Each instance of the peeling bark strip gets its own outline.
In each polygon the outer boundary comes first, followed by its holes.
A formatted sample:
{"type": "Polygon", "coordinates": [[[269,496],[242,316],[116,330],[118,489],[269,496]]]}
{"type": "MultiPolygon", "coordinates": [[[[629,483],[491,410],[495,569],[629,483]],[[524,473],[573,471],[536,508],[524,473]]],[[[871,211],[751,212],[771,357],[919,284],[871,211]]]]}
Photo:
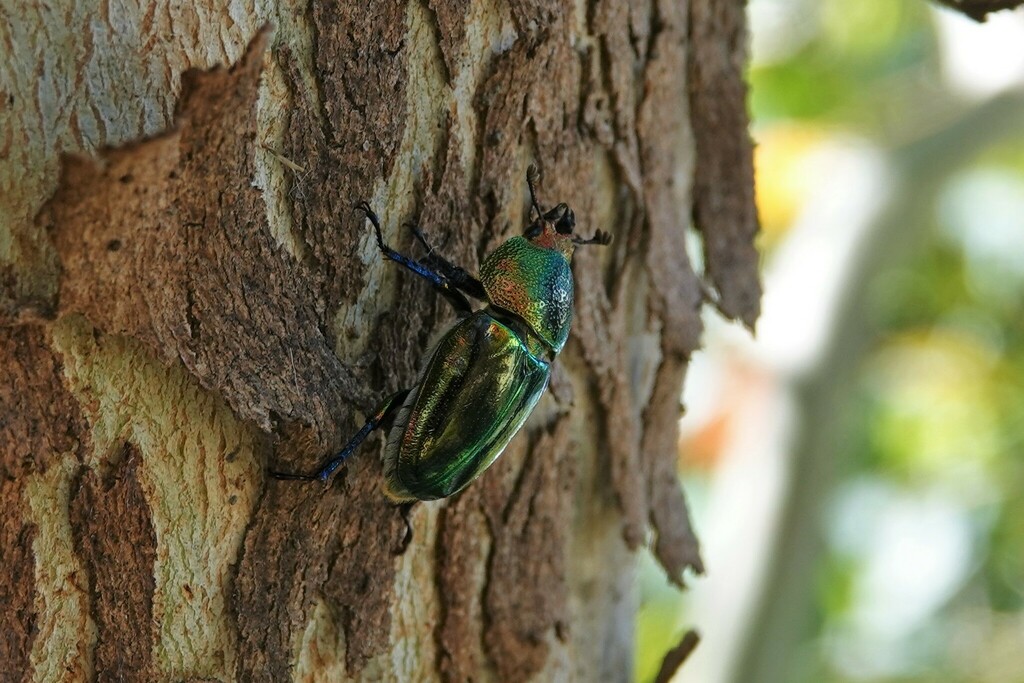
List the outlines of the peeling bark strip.
{"type": "Polygon", "coordinates": [[[653,552],[672,582],[683,588],[683,573],[688,567],[698,574],[705,572],[696,535],[691,525],[674,458],[667,457],[665,453],[674,453],[675,443],[669,440],[674,434],[677,443],[679,389],[685,376],[685,361],[669,356],[662,365],[644,417],[646,427],[641,445],[647,468],[650,521],[655,533],[653,552]]]}
{"type": "Polygon", "coordinates": [[[77,402],[64,384],[61,363],[50,349],[44,328],[34,325],[0,328],[0,374],[4,379],[0,383],[0,478],[19,481],[29,474],[43,472],[68,452],[80,458],[88,446],[86,424],[77,402]]]}
{"type": "Polygon", "coordinates": [[[703,237],[707,270],[719,294],[718,308],[728,317],[739,319],[752,330],[759,314],[761,289],[758,273],[758,255],[753,242],[760,227],[754,197],[753,148],[748,132],[749,122],[746,110],[746,87],[743,77],[747,39],[744,2],[722,2],[718,0],[690,0],[689,84],[691,119],[697,150],[694,183],[694,220],[703,237]]]}
{"type": "Polygon", "coordinates": [[[72,489],[70,516],[76,551],[81,556],[88,571],[90,611],[97,630],[94,668],[98,680],[146,680],[154,677],[152,650],[154,638],[153,605],[156,538],[150,519],[150,512],[138,479],[139,454],[130,444],[124,444],[121,466],[104,481],[92,470],[85,470],[72,489]]]}
{"type": "Polygon", "coordinates": [[[597,377],[603,413],[603,438],[611,483],[624,514],[624,536],[632,548],[644,543],[648,524],[655,530],[654,552],[671,579],[680,585],[685,568],[703,569],[675,471],[679,392],[689,356],[699,346],[701,293],[699,282],[687,258],[685,246],[686,188],[678,188],[676,178],[690,130],[677,112],[686,95],[688,15],[683,4],[665,1],[653,5],[598,2],[592,26],[601,39],[602,51],[588,95],[584,120],[592,122],[595,137],[608,149],[624,184],[632,192],[632,205],[617,206],[621,246],[631,246],[644,239],[643,285],[636,287],[635,265],[625,261],[618,269],[611,292],[601,297],[606,288],[590,265],[591,254],[580,254],[579,289],[588,293],[577,302],[578,315],[576,329],[587,363],[597,377]],[[636,296],[646,297],[648,318],[639,322],[634,313],[636,296]],[[650,346],[640,348],[627,342],[638,337],[651,339],[650,346]],[[603,111],[611,103],[610,119],[603,125],[603,111]],[[635,71],[643,73],[642,88],[636,87],[635,71]]]}
{"type": "Polygon", "coordinates": [[[0,531],[0,566],[3,572],[0,585],[0,680],[28,680],[30,676],[30,656],[36,632],[35,591],[35,558],[32,545],[37,532],[34,526],[27,522],[23,494],[28,478],[43,472],[63,456],[81,458],[87,446],[87,428],[77,404],[63,383],[60,362],[49,349],[45,332],[40,326],[29,325],[13,328],[0,328],[0,423],[0,531]]]}
{"type": "Polygon", "coordinates": [[[690,355],[699,347],[702,325],[699,316],[702,299],[700,284],[686,253],[686,235],[679,224],[678,193],[675,176],[681,163],[679,145],[690,137],[683,119],[672,112],[687,98],[686,81],[677,75],[686,73],[687,38],[687,17],[685,5],[674,0],[660,0],[654,4],[658,30],[650,37],[648,59],[644,73],[645,96],[639,108],[637,129],[643,178],[643,195],[648,212],[649,238],[645,268],[650,279],[647,308],[662,324],[660,339],[661,360],[643,410],[643,433],[639,445],[641,468],[646,474],[646,494],[648,498],[648,520],[655,533],[653,552],[672,580],[681,586],[683,573],[687,568],[703,573],[698,543],[690,523],[677,472],[679,397],[690,355]]]}
{"type": "Polygon", "coordinates": [[[264,201],[251,182],[253,174],[254,105],[267,36],[265,31],[255,40],[238,66],[185,74],[176,119],[177,128],[157,138],[102,152],[100,163],[80,158],[66,158],[60,188],[39,216],[52,233],[64,270],[60,286],[60,312],[83,313],[104,332],[127,334],[150,344],[166,362],[183,362],[204,387],[219,392],[236,413],[269,431],[277,417],[313,428],[311,451],[319,453],[341,440],[336,414],[359,385],[338,361],[323,330],[324,302],[316,298],[311,285],[317,279],[274,242],[266,222],[264,201]]]}
{"type": "Polygon", "coordinates": [[[569,531],[565,523],[572,515],[571,495],[575,487],[574,464],[570,447],[570,422],[563,416],[528,449],[530,453],[509,490],[498,477],[490,477],[483,492],[492,545],[487,572],[488,580],[484,597],[484,641],[500,681],[528,681],[543,669],[549,657],[549,640],[568,638],[566,557],[569,531]],[[561,454],[558,459],[548,454],[561,454]]]}
{"type": "Polygon", "coordinates": [[[451,683],[461,683],[477,678],[486,668],[486,659],[481,646],[481,625],[483,621],[482,595],[489,535],[486,518],[480,507],[480,493],[476,487],[470,487],[442,511],[440,532],[437,537],[438,569],[437,581],[439,594],[444,597],[436,634],[439,645],[439,658],[438,669],[444,681],[451,683]]]}
{"type": "Polygon", "coordinates": [[[691,630],[685,633],[680,643],[667,653],[663,660],[658,673],[655,678],[655,683],[669,683],[672,679],[680,667],[692,653],[699,643],[700,638],[696,632],[691,630]]]}
{"type": "Polygon", "coordinates": [[[482,672],[491,671],[499,681],[528,681],[548,666],[552,643],[569,641],[567,551],[576,475],[572,449],[570,420],[563,413],[529,445],[518,438],[482,481],[462,494],[445,510],[437,544],[439,557],[438,592],[447,599],[436,633],[440,647],[439,670],[444,680],[452,683],[483,678],[482,672]]]}
{"type": "Polygon", "coordinates": [[[4,477],[0,479],[0,508],[3,512],[3,517],[0,521],[0,566],[3,572],[3,578],[0,582],[0,670],[0,681],[30,681],[30,658],[33,641],[37,632],[37,617],[33,602],[35,594],[34,559],[32,544],[36,534],[35,528],[23,520],[20,513],[22,484],[4,477]]]}
{"type": "Polygon", "coordinates": [[[373,197],[376,183],[388,177],[394,169],[406,123],[408,63],[406,24],[407,3],[401,0],[377,0],[367,3],[341,2],[310,2],[307,11],[313,34],[312,72],[304,72],[286,49],[279,55],[294,100],[284,150],[288,157],[301,160],[309,172],[295,181],[299,200],[292,204],[294,223],[305,248],[306,263],[317,273],[316,295],[331,313],[344,302],[351,304],[362,287],[365,273],[352,265],[359,262],[358,244],[366,229],[362,214],[352,210],[355,202],[373,197]]]}
{"type": "Polygon", "coordinates": [[[1014,9],[1024,4],[1023,0],[935,0],[940,4],[952,8],[961,12],[979,22],[983,22],[987,20],[987,14],[994,12],[1009,9],[1014,9]]]}

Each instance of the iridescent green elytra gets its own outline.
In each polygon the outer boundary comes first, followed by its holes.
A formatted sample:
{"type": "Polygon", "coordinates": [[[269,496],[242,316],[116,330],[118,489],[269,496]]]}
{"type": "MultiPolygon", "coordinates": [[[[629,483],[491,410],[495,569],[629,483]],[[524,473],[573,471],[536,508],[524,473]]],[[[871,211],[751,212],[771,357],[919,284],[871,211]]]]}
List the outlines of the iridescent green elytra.
{"type": "Polygon", "coordinates": [[[446,334],[435,350],[417,383],[398,412],[385,449],[386,493],[395,500],[445,498],[463,488],[495,460],[529,415],[547,386],[550,374],[549,362],[534,355],[515,331],[485,309],[461,321],[446,334]]]}
{"type": "Polygon", "coordinates": [[[394,501],[429,500],[450,496],[465,487],[495,461],[528,417],[548,384],[550,365],[567,340],[572,318],[573,284],[570,261],[577,244],[607,244],[611,237],[600,231],[588,241],[574,236],[575,214],[563,203],[544,214],[536,201],[533,172],[528,177],[533,207],[538,215],[521,236],[512,237],[485,258],[478,279],[434,253],[417,227],[413,232],[429,254],[418,262],[391,249],[384,242],[378,218],[364,201],[359,205],[373,225],[381,253],[428,280],[456,309],[461,319],[439,341],[413,387],[389,397],[338,455],[328,460],[314,476],[271,472],[277,479],[327,480],[369,433],[391,419],[384,456],[385,492],[394,501]],[[485,309],[474,311],[465,295],[486,302],[485,309]]]}

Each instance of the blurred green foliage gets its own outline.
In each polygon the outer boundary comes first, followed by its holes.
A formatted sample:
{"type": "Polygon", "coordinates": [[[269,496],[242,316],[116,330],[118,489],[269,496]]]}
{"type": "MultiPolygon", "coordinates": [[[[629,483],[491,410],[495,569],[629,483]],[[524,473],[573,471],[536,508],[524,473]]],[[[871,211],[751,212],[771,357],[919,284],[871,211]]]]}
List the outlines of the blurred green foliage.
{"type": "MultiPolygon", "coordinates": [[[[830,505],[838,512],[824,521],[830,542],[825,556],[816,559],[817,635],[792,657],[813,659],[806,682],[1024,683],[1024,198],[1024,138],[1000,139],[965,167],[951,168],[937,202],[912,219],[923,229],[908,261],[851,285],[869,288],[867,318],[879,332],[861,366],[845,418],[854,457],[842,465],[842,479],[830,505]],[[933,533],[936,552],[949,561],[922,573],[920,580],[944,585],[901,616],[901,625],[878,623],[877,595],[885,595],[885,568],[895,555],[884,539],[901,537],[908,527],[933,533]]],[[[754,33],[763,29],[772,35],[755,37],[755,59],[749,71],[751,108],[759,149],[758,182],[769,252],[781,241],[806,196],[782,199],[779,177],[795,169],[792,159],[820,140],[854,137],[868,142],[890,161],[907,141],[944,126],[978,104],[946,82],[934,9],[923,0],[753,0],[754,33]]],[[[641,611],[638,623],[637,681],[652,680],[662,654],[677,641],[687,622],[678,597],[646,563],[641,569],[641,611]]],[[[701,496],[688,481],[687,489],[700,529],[701,496]]]]}
{"type": "Polygon", "coordinates": [[[802,41],[787,50],[779,48],[780,55],[768,55],[766,60],[753,62],[749,74],[751,88],[750,103],[754,120],[759,125],[779,120],[809,120],[853,125],[865,132],[870,132],[878,108],[891,109],[903,99],[892,99],[891,84],[910,73],[916,78],[934,77],[936,71],[933,57],[936,51],[935,37],[929,26],[928,9],[924,3],[892,0],[825,0],[818,2],[796,0],[787,5],[788,20],[802,22],[802,41]]]}

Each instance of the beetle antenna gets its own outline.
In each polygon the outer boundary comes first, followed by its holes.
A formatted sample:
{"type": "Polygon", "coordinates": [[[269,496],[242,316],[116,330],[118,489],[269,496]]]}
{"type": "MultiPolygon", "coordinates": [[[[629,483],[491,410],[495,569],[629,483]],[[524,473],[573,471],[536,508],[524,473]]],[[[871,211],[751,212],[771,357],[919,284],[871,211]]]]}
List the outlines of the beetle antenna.
{"type": "Polygon", "coordinates": [[[573,236],[572,241],[577,245],[595,244],[604,246],[610,244],[612,240],[612,236],[610,233],[599,230],[597,230],[594,236],[588,239],[585,239],[573,236]]]}
{"type": "Polygon", "coordinates": [[[543,213],[537,200],[536,195],[536,184],[540,176],[540,172],[535,164],[530,164],[527,170],[527,181],[530,193],[533,208],[537,213],[537,218],[540,219],[543,217],[543,213]]]}

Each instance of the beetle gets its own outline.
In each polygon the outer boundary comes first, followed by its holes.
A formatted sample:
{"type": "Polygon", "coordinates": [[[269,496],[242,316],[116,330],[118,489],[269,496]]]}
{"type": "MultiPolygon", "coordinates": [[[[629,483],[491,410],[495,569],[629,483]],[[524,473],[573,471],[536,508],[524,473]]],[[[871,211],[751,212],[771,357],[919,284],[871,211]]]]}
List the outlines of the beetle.
{"type": "Polygon", "coordinates": [[[563,202],[544,213],[536,197],[537,168],[531,165],[527,177],[534,219],[522,233],[502,243],[482,261],[478,279],[435,253],[418,227],[411,228],[427,254],[420,262],[395,251],[384,242],[380,221],[366,201],[357,205],[373,226],[380,251],[385,256],[429,281],[454,307],[459,318],[436,345],[413,386],[387,397],[345,447],[311,475],[270,472],[277,479],[327,481],[372,431],[391,421],[384,452],[385,494],[396,503],[445,498],[463,489],[496,460],[533,410],[549,383],[551,363],[566,344],[572,319],[574,287],[570,264],[575,247],[587,244],[608,245],[612,236],[599,230],[588,240],[574,235],[575,213],[563,202]],[[475,311],[466,296],[487,304],[475,311]]]}

